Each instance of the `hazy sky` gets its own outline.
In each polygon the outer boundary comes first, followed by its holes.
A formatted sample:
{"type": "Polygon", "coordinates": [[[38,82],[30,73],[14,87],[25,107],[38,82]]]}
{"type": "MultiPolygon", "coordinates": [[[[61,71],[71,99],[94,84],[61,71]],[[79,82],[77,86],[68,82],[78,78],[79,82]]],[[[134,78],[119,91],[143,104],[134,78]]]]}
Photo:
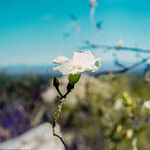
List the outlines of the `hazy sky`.
{"type": "MultiPolygon", "coordinates": [[[[0,0],[0,65],[23,64],[48,64],[54,56],[61,54],[65,55],[70,56],[72,52],[82,45],[84,40],[90,40],[96,43],[113,45],[117,40],[122,39],[125,45],[130,46],[136,46],[144,48],[150,48],[150,0],[98,0],[98,4],[95,15],[95,22],[103,20],[102,30],[98,32],[95,28],[90,22],[89,15],[89,0],[0,0]],[[75,22],[71,21],[70,16],[72,14],[74,14],[78,20],[75,22]],[[68,37],[65,37],[62,35],[70,33],[68,37]]],[[[98,51],[94,51],[99,55],[103,55],[98,51]]]]}

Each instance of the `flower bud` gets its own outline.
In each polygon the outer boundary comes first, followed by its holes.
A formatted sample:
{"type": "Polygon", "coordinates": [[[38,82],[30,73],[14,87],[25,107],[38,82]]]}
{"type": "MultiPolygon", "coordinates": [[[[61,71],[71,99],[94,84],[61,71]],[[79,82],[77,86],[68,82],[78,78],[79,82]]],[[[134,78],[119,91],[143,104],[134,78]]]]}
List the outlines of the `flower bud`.
{"type": "Polygon", "coordinates": [[[129,96],[127,92],[125,92],[124,91],[123,96],[124,103],[127,107],[133,105],[133,101],[132,100],[129,96]]]}
{"type": "Polygon", "coordinates": [[[70,74],[68,78],[69,82],[69,84],[73,85],[77,83],[79,81],[81,74],[70,74]]]}
{"type": "Polygon", "coordinates": [[[55,77],[54,76],[53,82],[53,86],[57,89],[59,86],[60,85],[59,80],[55,77]]]}
{"type": "Polygon", "coordinates": [[[73,85],[69,83],[68,83],[67,87],[67,91],[70,92],[74,87],[74,85],[73,85]]]}

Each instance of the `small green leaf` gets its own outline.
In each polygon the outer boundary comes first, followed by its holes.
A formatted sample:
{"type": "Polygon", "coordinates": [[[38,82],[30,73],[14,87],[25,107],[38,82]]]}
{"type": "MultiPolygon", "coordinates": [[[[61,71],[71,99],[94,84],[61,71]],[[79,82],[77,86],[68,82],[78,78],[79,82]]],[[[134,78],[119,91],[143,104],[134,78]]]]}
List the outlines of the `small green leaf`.
{"type": "Polygon", "coordinates": [[[82,74],[70,74],[68,78],[69,79],[69,83],[72,85],[76,84],[79,80],[81,75],[82,74]]]}

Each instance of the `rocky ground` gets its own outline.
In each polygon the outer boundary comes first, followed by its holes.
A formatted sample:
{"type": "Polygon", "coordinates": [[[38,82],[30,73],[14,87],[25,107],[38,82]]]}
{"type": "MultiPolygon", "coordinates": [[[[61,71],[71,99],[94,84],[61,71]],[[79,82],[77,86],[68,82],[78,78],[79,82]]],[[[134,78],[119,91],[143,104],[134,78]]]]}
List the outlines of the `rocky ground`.
{"type": "MultiPolygon", "coordinates": [[[[52,135],[52,129],[50,124],[49,123],[45,123],[41,125],[31,130],[30,130],[24,134],[16,138],[0,144],[0,149],[10,149],[31,150],[64,150],[64,148],[62,144],[59,139],[58,139],[52,135]]],[[[58,131],[56,132],[59,132],[59,127],[57,129],[58,131]]]]}

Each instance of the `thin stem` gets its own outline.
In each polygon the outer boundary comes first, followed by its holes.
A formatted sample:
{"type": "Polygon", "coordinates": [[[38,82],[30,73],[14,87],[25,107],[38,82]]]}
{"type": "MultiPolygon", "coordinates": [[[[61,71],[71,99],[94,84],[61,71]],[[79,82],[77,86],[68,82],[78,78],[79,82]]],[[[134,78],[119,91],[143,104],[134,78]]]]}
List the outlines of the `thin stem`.
{"type": "Polygon", "coordinates": [[[56,89],[58,93],[61,97],[63,97],[62,92],[61,94],[60,90],[58,86],[56,89]]]}
{"type": "Polygon", "coordinates": [[[52,128],[53,132],[53,136],[55,136],[61,141],[64,146],[65,150],[69,150],[67,145],[63,139],[64,138],[59,135],[55,133],[55,128],[57,120],[60,116],[61,111],[63,104],[63,99],[67,97],[67,95],[72,91],[67,91],[63,96],[60,91],[58,89],[56,90],[60,92],[58,92],[60,96],[59,98],[60,102],[60,104],[58,106],[58,113],[56,109],[56,112],[54,113],[53,120],[52,128]]]}
{"type": "Polygon", "coordinates": [[[67,145],[61,136],[55,133],[55,125],[56,123],[54,118],[54,122],[52,127],[53,131],[53,136],[56,136],[58,139],[59,137],[59,139],[63,144],[65,148],[65,150],[68,150],[68,146],[67,145]]]}

